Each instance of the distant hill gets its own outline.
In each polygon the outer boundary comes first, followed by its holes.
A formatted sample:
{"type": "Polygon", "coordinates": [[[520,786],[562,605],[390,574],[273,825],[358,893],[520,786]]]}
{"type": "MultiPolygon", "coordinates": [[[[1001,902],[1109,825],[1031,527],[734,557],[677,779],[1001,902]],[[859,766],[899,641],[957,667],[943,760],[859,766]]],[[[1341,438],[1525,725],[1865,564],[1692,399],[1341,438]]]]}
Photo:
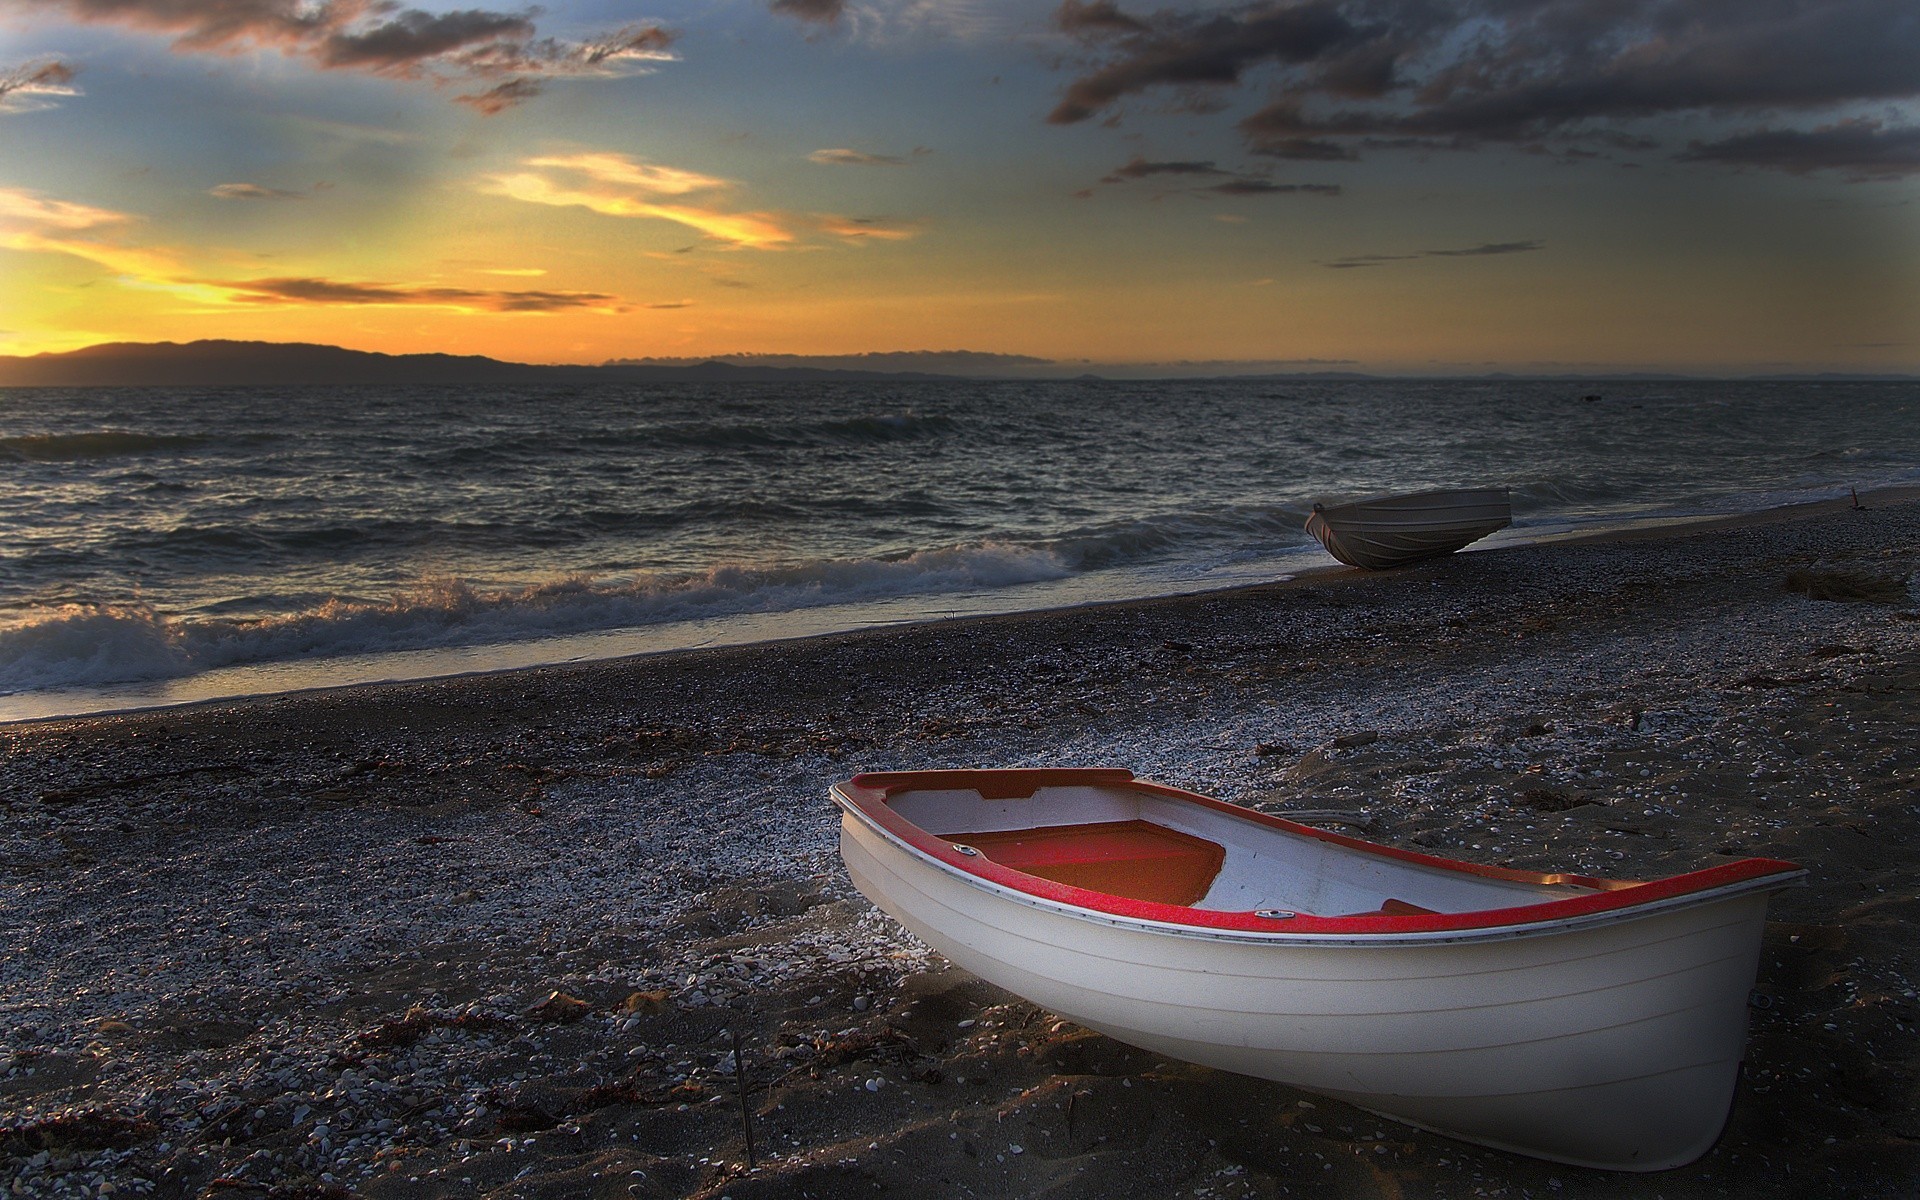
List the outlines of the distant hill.
{"type": "Polygon", "coordinates": [[[611,364],[602,366],[540,365],[507,362],[486,357],[433,354],[386,355],[318,344],[208,340],[188,343],[109,343],[63,353],[0,357],[0,386],[116,386],[483,385],[609,382],[768,382],[786,380],[930,380],[950,377],[926,373],[795,367],[744,366],[718,362],[667,365],[611,364]]]}

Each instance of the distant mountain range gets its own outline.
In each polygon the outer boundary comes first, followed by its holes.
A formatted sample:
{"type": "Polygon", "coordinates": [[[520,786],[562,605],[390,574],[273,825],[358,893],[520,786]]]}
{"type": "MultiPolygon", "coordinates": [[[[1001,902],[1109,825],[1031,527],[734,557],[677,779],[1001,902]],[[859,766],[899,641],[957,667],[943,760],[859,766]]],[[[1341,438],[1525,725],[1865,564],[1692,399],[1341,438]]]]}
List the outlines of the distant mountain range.
{"type": "MultiPolygon", "coordinates": [[[[87,386],[469,385],[825,381],[911,381],[1003,379],[1206,378],[1280,382],[1362,380],[1389,377],[1348,370],[1277,371],[1252,363],[1238,373],[1228,364],[1141,364],[1103,367],[1052,362],[1027,356],[958,351],[901,352],[842,356],[727,356],[741,361],[682,359],[618,360],[599,365],[541,365],[436,353],[391,355],[318,344],[206,340],[187,343],[107,343],[69,352],[0,357],[0,386],[87,386]]],[[[1484,374],[1476,378],[1581,383],[1676,381],[1703,377],[1663,373],[1612,372],[1603,374],[1484,374]]],[[[1749,375],[1749,380],[1818,382],[1915,381],[1913,375],[1828,373],[1749,375]]]]}
{"type": "Polygon", "coordinates": [[[718,361],[678,364],[539,365],[507,362],[486,357],[437,354],[388,355],[317,344],[210,340],[187,343],[109,343],[63,353],[0,357],[0,386],[457,385],[547,384],[603,382],[762,382],[786,380],[929,380],[953,377],[922,372],[735,365],[718,361]]]}

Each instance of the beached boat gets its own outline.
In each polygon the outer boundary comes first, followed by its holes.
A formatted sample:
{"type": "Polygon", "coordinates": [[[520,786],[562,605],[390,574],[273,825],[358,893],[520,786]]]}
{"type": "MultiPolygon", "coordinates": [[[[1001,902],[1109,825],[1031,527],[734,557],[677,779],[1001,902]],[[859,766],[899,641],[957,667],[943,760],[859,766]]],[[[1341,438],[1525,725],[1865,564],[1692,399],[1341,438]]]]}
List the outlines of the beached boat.
{"type": "Polygon", "coordinates": [[[1173,1058],[1296,1085],[1423,1128],[1500,1149],[1590,1167],[1647,1172],[1692,1162],[1714,1144],[1728,1114],[1740,1065],[1768,895],[1805,875],[1791,863],[1749,858],[1642,884],[1467,864],[1358,840],[1135,778],[1125,769],[869,772],[831,789],[843,813],[840,852],[855,884],[867,897],[959,966],[1084,1026],[1173,1058]]]}
{"type": "Polygon", "coordinates": [[[1436,491],[1367,499],[1331,506],[1315,503],[1305,526],[1334,557],[1347,564],[1368,569],[1384,569],[1451,553],[1512,523],[1511,505],[1506,488],[1478,488],[1436,491]]]}

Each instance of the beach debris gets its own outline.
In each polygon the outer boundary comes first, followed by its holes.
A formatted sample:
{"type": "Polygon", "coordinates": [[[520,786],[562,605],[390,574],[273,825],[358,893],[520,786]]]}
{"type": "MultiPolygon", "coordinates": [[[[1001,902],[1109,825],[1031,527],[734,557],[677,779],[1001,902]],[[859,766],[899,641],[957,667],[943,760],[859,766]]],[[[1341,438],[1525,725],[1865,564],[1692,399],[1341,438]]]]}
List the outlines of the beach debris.
{"type": "Polygon", "coordinates": [[[66,1112],[18,1124],[0,1125],[0,1155],[31,1155],[44,1151],[59,1153],[126,1148],[157,1133],[157,1127],[145,1118],[123,1116],[106,1110],[90,1108],[66,1112]]]}
{"type": "Polygon", "coordinates": [[[1363,730],[1337,736],[1330,742],[1333,749],[1349,749],[1363,747],[1378,741],[1380,736],[1378,732],[1373,730],[1363,730]]]}
{"type": "Polygon", "coordinates": [[[749,1096],[751,1086],[738,1030],[730,1027],[727,1032],[731,1043],[732,1057],[744,1137],[747,1169],[751,1170],[755,1168],[756,1151],[749,1096]]]}
{"type": "Polygon", "coordinates": [[[537,1020],[563,1024],[577,1021],[586,1016],[592,1007],[588,1002],[555,989],[543,1000],[526,1010],[527,1015],[537,1020]]]}
{"type": "Polygon", "coordinates": [[[1787,572],[1784,585],[1787,590],[1821,601],[1885,603],[1900,603],[1907,600],[1912,570],[1891,566],[1864,566],[1818,563],[1809,567],[1796,568],[1787,572]]]}
{"type": "Polygon", "coordinates": [[[630,993],[621,1004],[621,1011],[631,1014],[646,1014],[664,1011],[671,994],[665,988],[656,990],[637,990],[630,993]]]}
{"type": "Polygon", "coordinates": [[[358,1042],[364,1049],[401,1048],[413,1045],[435,1030],[454,1029],[476,1032],[491,1032],[510,1027],[512,1023],[504,1018],[478,1012],[444,1013],[418,1004],[409,1007],[400,1019],[387,1022],[359,1036],[358,1042]]]}
{"type": "Polygon", "coordinates": [[[1255,757],[1268,757],[1278,755],[1292,754],[1296,752],[1293,748],[1284,743],[1278,742],[1258,742],[1254,748],[1255,757]]]}

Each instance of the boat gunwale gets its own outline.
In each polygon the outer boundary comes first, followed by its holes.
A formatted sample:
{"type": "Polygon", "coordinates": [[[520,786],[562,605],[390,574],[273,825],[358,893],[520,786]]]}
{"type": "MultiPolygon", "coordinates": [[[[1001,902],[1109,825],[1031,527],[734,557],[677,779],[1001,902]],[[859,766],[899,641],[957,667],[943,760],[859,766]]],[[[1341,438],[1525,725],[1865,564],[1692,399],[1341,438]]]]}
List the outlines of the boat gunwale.
{"type": "Polygon", "coordinates": [[[1116,926],[1218,940],[1275,943],[1371,945],[1479,941],[1553,934],[1642,917],[1800,882],[1808,872],[1794,863],[1751,857],[1652,881],[1632,882],[1563,874],[1542,874],[1442,858],[1311,827],[1195,793],[1136,778],[1123,767],[879,772],[859,774],[829,789],[836,805],[900,848],[978,888],[1027,905],[1116,926]],[[1285,918],[1137,900],[1044,879],[958,849],[955,842],[930,833],[892,809],[888,801],[893,794],[917,790],[977,790],[988,799],[1021,798],[1051,786],[1124,787],[1209,808],[1252,823],[1373,855],[1463,874],[1546,885],[1570,883],[1599,889],[1586,894],[1516,906],[1451,913],[1318,915],[1300,912],[1285,918]]]}

